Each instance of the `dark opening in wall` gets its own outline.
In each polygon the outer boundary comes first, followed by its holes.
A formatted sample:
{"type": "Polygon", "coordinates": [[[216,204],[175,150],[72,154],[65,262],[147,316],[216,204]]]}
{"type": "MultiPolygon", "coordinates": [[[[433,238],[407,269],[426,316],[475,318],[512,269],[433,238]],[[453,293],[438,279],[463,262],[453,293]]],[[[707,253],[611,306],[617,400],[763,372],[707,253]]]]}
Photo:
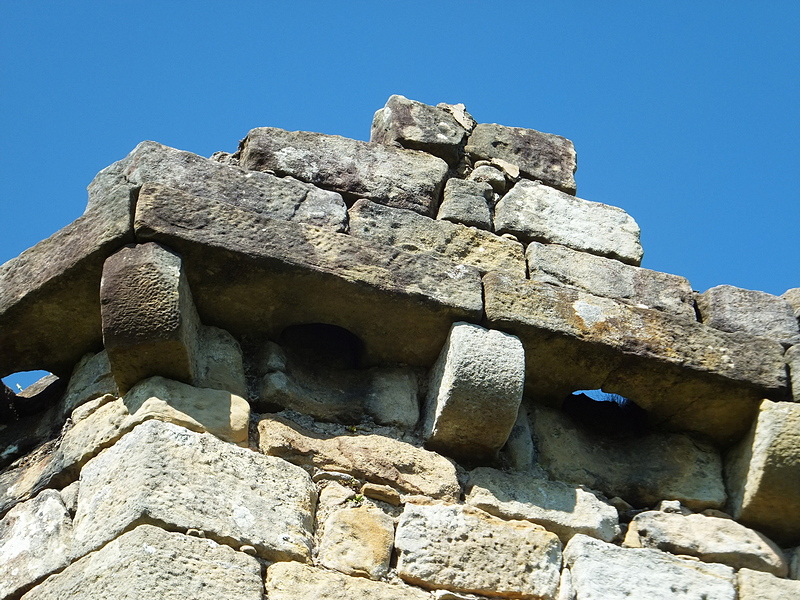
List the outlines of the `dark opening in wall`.
{"type": "Polygon", "coordinates": [[[607,393],[602,390],[577,390],[565,398],[562,409],[573,421],[590,431],[607,436],[618,437],[624,437],[640,435],[647,431],[647,413],[632,400],[616,394],[607,393]]]}
{"type": "Polygon", "coordinates": [[[363,343],[358,337],[346,329],[338,326],[322,323],[295,324],[284,329],[279,338],[279,344],[296,359],[314,367],[321,367],[335,369],[353,369],[359,367],[363,353],[363,343]]]}

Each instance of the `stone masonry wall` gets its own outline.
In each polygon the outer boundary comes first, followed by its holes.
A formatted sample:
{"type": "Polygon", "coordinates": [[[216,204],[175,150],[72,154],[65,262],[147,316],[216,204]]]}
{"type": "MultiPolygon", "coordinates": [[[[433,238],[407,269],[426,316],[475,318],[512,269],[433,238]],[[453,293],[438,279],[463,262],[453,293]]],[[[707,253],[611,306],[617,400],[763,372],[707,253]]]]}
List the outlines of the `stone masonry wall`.
{"type": "Polygon", "coordinates": [[[753,600],[800,598],[800,287],[778,296],[723,285],[697,294],[683,277],[643,269],[638,225],[624,210],[576,197],[576,153],[570,140],[532,130],[476,123],[462,105],[429,106],[394,95],[373,119],[370,142],[271,128],[252,129],[234,154],[217,153],[209,159],[147,141],[101,172],[89,186],[88,208],[78,220],[0,267],[0,375],[41,368],[53,373],[17,395],[3,385],[0,400],[0,600],[73,598],[404,599],[522,598],[560,600],[636,598],[753,600]],[[590,389],[611,395],[596,402],[590,389]]]}

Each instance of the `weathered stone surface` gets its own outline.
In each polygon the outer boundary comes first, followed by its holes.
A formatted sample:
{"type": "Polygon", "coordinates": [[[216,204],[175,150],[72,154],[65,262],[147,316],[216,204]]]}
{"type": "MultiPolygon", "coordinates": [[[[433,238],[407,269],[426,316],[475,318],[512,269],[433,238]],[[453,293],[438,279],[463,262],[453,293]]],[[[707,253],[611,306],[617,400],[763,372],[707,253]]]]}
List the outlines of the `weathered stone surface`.
{"type": "Polygon", "coordinates": [[[466,502],[491,514],[506,519],[526,520],[541,525],[558,536],[564,544],[578,532],[610,542],[619,534],[618,516],[615,508],[602,501],[589,491],[557,481],[535,478],[531,474],[518,472],[508,473],[489,468],[481,467],[470,472],[466,489],[467,493],[466,502]]]}
{"type": "Polygon", "coordinates": [[[350,210],[350,235],[357,237],[372,240],[378,243],[396,247],[414,254],[436,252],[452,263],[473,266],[482,273],[490,271],[504,271],[516,277],[525,278],[526,267],[522,245],[487,232],[449,221],[433,220],[409,211],[388,207],[365,200],[358,200],[350,210]]]}
{"type": "Polygon", "coordinates": [[[74,368],[65,393],[64,406],[67,415],[76,408],[94,399],[108,394],[115,395],[119,394],[117,386],[111,371],[111,367],[107,352],[104,350],[95,354],[89,353],[82,358],[74,368]]]}
{"type": "Polygon", "coordinates": [[[200,326],[196,370],[196,387],[224,390],[244,398],[248,398],[248,389],[244,371],[242,350],[239,344],[233,336],[225,330],[216,327],[200,326]]]}
{"type": "Polygon", "coordinates": [[[493,193],[492,188],[488,183],[452,178],[447,181],[444,191],[443,200],[439,208],[437,220],[445,220],[485,230],[492,231],[492,215],[491,204],[493,193]]]}
{"type": "Polygon", "coordinates": [[[561,545],[557,537],[536,525],[523,521],[504,521],[477,510],[455,505],[425,505],[407,504],[399,520],[395,541],[399,554],[397,567],[398,575],[407,582],[430,588],[443,588],[453,591],[495,596],[530,597],[554,600],[558,586],[561,563],[561,545]]]}
{"type": "Polygon", "coordinates": [[[787,290],[781,297],[785,300],[791,305],[796,318],[800,321],[800,287],[787,290]]]}
{"type": "Polygon", "coordinates": [[[527,409],[523,401],[519,409],[516,421],[510,433],[506,444],[503,449],[503,456],[511,468],[518,471],[530,471],[535,469],[535,448],[532,441],[532,434],[527,409]]]}
{"type": "Polygon", "coordinates": [[[72,537],[72,524],[70,516],[58,492],[54,490],[45,490],[32,499],[17,505],[0,521],[0,598],[10,598],[22,592],[51,573],[64,568],[69,562],[68,558],[72,537]]]}
{"type": "Polygon", "coordinates": [[[454,264],[430,254],[413,254],[377,243],[300,224],[267,219],[252,212],[211,200],[200,202],[191,197],[162,188],[144,186],[139,195],[135,225],[139,238],[161,242],[181,253],[196,305],[203,321],[220,326],[236,336],[265,335],[276,340],[285,327],[297,323],[326,323],[346,328],[364,341],[365,364],[398,363],[427,366],[434,362],[453,320],[480,320],[483,300],[477,270],[454,264]]]}
{"type": "Polygon", "coordinates": [[[625,264],[619,261],[577,251],[558,244],[543,244],[531,241],[526,250],[530,280],[579,288],[594,295],[612,298],[645,308],[653,308],[695,320],[694,295],[689,281],[682,277],[625,264]]]}
{"type": "Polygon", "coordinates": [[[277,219],[306,223],[335,231],[344,231],[346,226],[346,207],[340,195],[287,177],[280,177],[267,173],[250,172],[187,152],[175,149],[150,141],[141,143],[124,159],[110,166],[98,176],[119,177],[137,186],[155,184],[180,190],[202,201],[212,199],[218,202],[243,208],[277,219]]]}
{"type": "Polygon", "coordinates": [[[788,348],[785,355],[791,386],[792,399],[796,402],[800,402],[800,344],[788,348]]]}
{"type": "Polygon", "coordinates": [[[50,578],[24,596],[25,600],[54,600],[67,598],[77,600],[115,600],[121,598],[142,598],[212,600],[260,600],[262,596],[261,566],[256,559],[209,540],[197,538],[171,532],[149,525],[142,525],[110,542],[101,549],[84,557],[50,578]]]}
{"type": "Polygon", "coordinates": [[[494,124],[478,124],[469,137],[465,150],[474,160],[498,158],[518,166],[522,174],[527,178],[539,180],[550,186],[571,194],[576,194],[574,175],[577,168],[577,157],[572,142],[560,136],[540,132],[535,130],[510,127],[494,124]]]}
{"type": "Polygon", "coordinates": [[[277,414],[263,419],[258,423],[259,449],[269,456],[278,456],[296,464],[310,466],[323,470],[346,472],[359,479],[391,486],[407,494],[420,494],[457,502],[460,495],[460,488],[457,480],[455,466],[446,458],[408,443],[377,434],[357,435],[347,434],[343,427],[341,433],[327,435],[306,430],[277,414]]]}
{"type": "Polygon", "coordinates": [[[789,578],[796,580],[800,580],[800,546],[787,550],[786,553],[789,564],[789,578]]]}
{"type": "Polygon", "coordinates": [[[435,215],[448,167],[446,161],[425,153],[319,133],[291,132],[275,128],[264,127],[251,130],[241,145],[240,163],[244,168],[256,171],[270,171],[279,176],[289,176],[353,198],[367,198],[383,204],[411,210],[430,216],[435,215]]]}
{"type": "Polygon", "coordinates": [[[497,273],[484,276],[485,303],[488,326],[517,335],[525,346],[526,366],[526,391],[531,397],[559,402],[574,390],[601,388],[633,400],[650,413],[652,419],[679,430],[701,432],[723,443],[738,439],[748,429],[761,397],[782,397],[786,392],[786,375],[782,347],[776,342],[740,334],[730,334],[655,310],[636,307],[569,288],[516,279],[497,273]]]}
{"type": "Polygon", "coordinates": [[[0,472],[0,517],[5,514],[13,507],[19,503],[29,499],[47,487],[59,469],[54,463],[54,451],[57,446],[57,439],[46,442],[12,463],[0,472]]]}
{"type": "Polygon", "coordinates": [[[311,548],[311,532],[316,490],[308,475],[301,469],[284,461],[229,444],[207,434],[198,434],[173,424],[150,420],[140,425],[110,448],[87,463],[81,472],[78,506],[74,521],[74,556],[79,557],[118,536],[134,524],[154,523],[181,530],[196,528],[210,538],[237,548],[244,544],[254,546],[258,555],[269,560],[309,560],[311,548]]]}
{"type": "Polygon", "coordinates": [[[436,363],[431,370],[424,415],[424,434],[426,446],[448,455],[468,462],[489,460],[495,457],[505,443],[516,420],[523,393],[525,370],[525,358],[522,344],[515,336],[458,321],[452,327],[446,343],[436,363]]]}
{"type": "Polygon", "coordinates": [[[377,111],[374,116],[371,129],[370,141],[385,144],[398,143],[405,148],[424,151],[441,158],[453,166],[458,160],[466,140],[467,131],[463,125],[456,120],[450,111],[411,100],[399,95],[393,95],[388,100],[384,108],[377,111]]]}
{"type": "Polygon", "coordinates": [[[317,600],[350,600],[357,598],[364,600],[429,600],[429,593],[410,586],[377,582],[361,577],[352,577],[338,573],[315,568],[295,562],[280,562],[272,565],[267,569],[266,588],[269,600],[295,600],[301,598],[313,598],[317,600]]]}
{"type": "Polygon", "coordinates": [[[564,559],[571,572],[571,583],[578,599],[626,600],[644,598],[651,600],[703,599],[708,600],[736,600],[735,575],[730,567],[683,559],[652,549],[625,549],[582,535],[575,535],[564,549],[564,559]]]}
{"type": "Polygon", "coordinates": [[[750,431],[731,451],[726,460],[726,479],[729,495],[728,511],[735,519],[764,533],[782,545],[788,546],[800,543],[800,404],[789,402],[773,402],[765,399],[761,404],[759,414],[750,431]]]}
{"type": "Polygon", "coordinates": [[[380,510],[367,506],[337,510],[326,520],[319,550],[319,560],[322,565],[349,575],[368,577],[372,579],[381,579],[388,573],[394,536],[394,526],[392,518],[380,510]]]}
{"type": "Polygon", "coordinates": [[[739,593],[738,600],[790,600],[800,596],[800,581],[783,579],[774,576],[760,571],[745,568],[740,570],[737,575],[739,593]]]}
{"type": "Polygon", "coordinates": [[[695,510],[722,507],[726,498],[722,475],[722,462],[718,451],[711,445],[682,434],[656,433],[627,438],[616,438],[594,435],[576,426],[561,411],[534,405],[531,417],[539,464],[555,479],[574,484],[582,484],[601,491],[609,497],[619,496],[635,506],[651,506],[663,499],[675,499],[695,510]]]}
{"type": "Polygon", "coordinates": [[[533,241],[560,244],[576,250],[619,260],[637,267],[641,262],[643,252],[640,241],[640,229],[634,220],[622,209],[600,203],[584,200],[559,191],[541,183],[523,180],[517,183],[495,206],[494,227],[497,233],[510,233],[527,242],[533,241]]]}
{"type": "Polygon", "coordinates": [[[769,538],[730,519],[693,514],[685,515],[656,511],[649,511],[636,515],[629,525],[623,546],[653,548],[675,554],[694,556],[705,562],[727,564],[735,569],[748,568],[767,572],[783,578],[788,574],[788,565],[782,552],[769,538]]]}
{"type": "Polygon", "coordinates": [[[507,184],[505,174],[501,169],[488,164],[482,164],[474,169],[466,178],[470,181],[484,183],[488,183],[496,193],[501,194],[505,192],[507,184]]]}
{"type": "Polygon", "coordinates": [[[749,290],[728,285],[720,285],[712,288],[697,296],[697,306],[702,322],[717,329],[730,332],[741,332],[756,336],[768,337],[787,345],[800,343],[800,329],[792,307],[786,299],[760,291],[749,290]]]}
{"type": "Polygon", "coordinates": [[[180,256],[157,243],[147,243],[121,249],[104,263],[100,293],[104,343],[118,389],[123,394],[139,381],[148,377],[159,375],[193,384],[196,378],[200,323],[180,256]]]}
{"type": "Polygon", "coordinates": [[[74,222],[0,267],[0,376],[22,371],[41,369],[67,377],[74,366],[86,352],[99,350],[102,345],[99,290],[103,263],[108,256],[125,244],[133,242],[131,223],[132,203],[129,186],[119,185],[101,194],[103,203],[88,210],[74,222]]]}

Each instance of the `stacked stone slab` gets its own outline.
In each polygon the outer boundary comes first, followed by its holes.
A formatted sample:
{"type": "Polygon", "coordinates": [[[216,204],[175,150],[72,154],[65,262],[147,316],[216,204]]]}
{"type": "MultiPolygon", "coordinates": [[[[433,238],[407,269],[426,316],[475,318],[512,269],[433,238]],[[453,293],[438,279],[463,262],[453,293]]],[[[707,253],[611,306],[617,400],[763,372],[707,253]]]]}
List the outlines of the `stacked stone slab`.
{"type": "Polygon", "coordinates": [[[800,594],[800,481],[798,452],[800,383],[800,334],[796,288],[779,297],[723,285],[698,295],[684,278],[643,268],[638,225],[623,210],[576,196],[574,147],[568,139],[538,131],[476,122],[462,105],[428,105],[394,95],[372,120],[371,142],[266,127],[252,130],[234,154],[217,153],[210,159],[145,141],[91,182],[86,213],[74,223],[0,268],[0,374],[41,367],[55,374],[19,394],[3,386],[0,406],[0,600],[136,596],[211,598],[410,598],[463,599],[471,595],[556,600],[591,598],[789,598],[800,594]],[[590,389],[623,394],[640,408],[634,428],[602,426],[584,406],[567,395],[590,389]]]}

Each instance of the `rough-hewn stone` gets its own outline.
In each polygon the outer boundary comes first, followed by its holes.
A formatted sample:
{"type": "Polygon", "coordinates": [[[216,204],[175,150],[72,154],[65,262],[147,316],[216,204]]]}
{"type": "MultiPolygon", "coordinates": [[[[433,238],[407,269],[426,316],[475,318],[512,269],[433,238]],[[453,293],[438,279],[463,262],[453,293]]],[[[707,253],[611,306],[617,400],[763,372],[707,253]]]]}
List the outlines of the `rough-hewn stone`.
{"type": "Polygon", "coordinates": [[[394,526],[392,518],[380,510],[367,506],[347,508],[333,512],[325,522],[323,534],[319,550],[319,561],[321,565],[349,575],[364,576],[374,579],[381,579],[388,573],[394,536],[394,526]]]}
{"type": "Polygon", "coordinates": [[[800,404],[789,402],[773,402],[765,399],[761,404],[759,414],[750,431],[731,451],[726,460],[726,479],[730,498],[728,509],[734,518],[766,534],[777,542],[786,546],[800,543],[800,404]]]}
{"type": "Polygon", "coordinates": [[[248,398],[248,390],[244,370],[242,350],[239,344],[233,336],[225,330],[208,326],[201,326],[199,332],[195,382],[198,387],[225,390],[231,393],[244,398],[248,398]]]}
{"type": "Polygon", "coordinates": [[[739,571],[737,575],[739,595],[737,600],[789,600],[800,597],[800,581],[782,579],[760,571],[744,568],[739,571]]]}
{"type": "Polygon", "coordinates": [[[70,413],[76,408],[91,400],[101,397],[107,394],[118,395],[118,389],[111,368],[107,352],[104,350],[95,354],[90,353],[81,358],[73,370],[66,390],[64,403],[66,412],[70,413]]]}
{"type": "Polygon", "coordinates": [[[438,360],[431,370],[424,416],[424,435],[427,447],[468,462],[491,460],[504,445],[516,420],[523,393],[525,370],[525,355],[519,339],[511,335],[463,322],[458,322],[453,325],[438,360]]]}
{"type": "Polygon", "coordinates": [[[316,491],[309,477],[303,470],[284,461],[229,444],[207,434],[198,434],[173,424],[149,421],[140,425],[110,448],[87,463],[81,472],[78,506],[74,521],[74,557],[79,557],[113,539],[135,524],[148,523],[162,524],[177,530],[198,529],[210,538],[237,548],[243,545],[253,545],[259,555],[270,560],[309,560],[311,550],[311,532],[316,491]]]}
{"type": "Polygon", "coordinates": [[[496,193],[501,194],[505,192],[507,183],[503,170],[489,164],[482,164],[471,171],[466,180],[481,183],[488,183],[496,193]]]}
{"type": "Polygon", "coordinates": [[[724,332],[652,309],[644,309],[570,288],[511,278],[499,273],[489,273],[484,278],[486,318],[489,326],[518,336],[526,349],[526,392],[532,397],[560,401],[574,390],[600,388],[630,398],[650,413],[653,419],[676,429],[700,432],[720,441],[729,442],[739,438],[747,430],[761,398],[784,396],[787,385],[783,350],[780,344],[761,338],[724,332]]]}
{"type": "Polygon", "coordinates": [[[558,536],[564,544],[575,534],[581,533],[610,542],[619,534],[618,516],[615,508],[599,499],[595,494],[585,489],[560,482],[537,478],[528,473],[517,472],[508,473],[490,468],[480,467],[470,472],[466,488],[466,502],[491,514],[506,519],[526,520],[541,525],[558,536]]]}
{"type": "Polygon", "coordinates": [[[544,133],[534,130],[482,123],[477,125],[469,137],[465,150],[474,160],[498,158],[518,166],[522,174],[527,178],[540,180],[550,186],[574,195],[576,191],[574,173],[577,169],[576,154],[572,142],[560,136],[544,133]]]}
{"type": "Polygon", "coordinates": [[[502,238],[491,233],[449,221],[433,220],[409,211],[388,207],[361,199],[350,208],[350,232],[352,236],[368,239],[383,244],[393,246],[412,253],[423,253],[436,252],[455,264],[462,264],[474,267],[483,273],[490,271],[504,271],[516,277],[524,278],[526,271],[523,249],[521,244],[502,238]]]}
{"type": "Polygon", "coordinates": [[[447,181],[444,191],[443,199],[437,215],[437,220],[445,220],[486,230],[492,231],[492,211],[490,207],[493,195],[492,187],[488,183],[477,181],[452,178],[447,181]]]}
{"type": "Polygon", "coordinates": [[[791,386],[792,399],[796,402],[800,402],[800,344],[788,348],[785,355],[791,386]]]}
{"type": "Polygon", "coordinates": [[[325,323],[341,326],[358,336],[365,345],[365,363],[402,363],[426,366],[434,362],[453,320],[480,320],[482,301],[478,272],[470,267],[454,264],[430,254],[413,254],[395,248],[301,224],[268,219],[249,211],[211,200],[201,201],[171,190],[147,186],[140,191],[135,226],[140,239],[158,241],[178,251],[183,258],[192,293],[203,323],[213,323],[236,335],[266,335],[275,340],[286,326],[298,323],[325,323]]]}
{"type": "Polygon", "coordinates": [[[505,596],[553,600],[556,594],[561,566],[561,545],[556,535],[526,521],[504,521],[477,510],[455,505],[425,505],[407,504],[398,522],[395,545],[399,553],[397,567],[398,575],[407,582],[430,588],[442,588],[454,591],[494,596],[505,596]]]}
{"type": "Polygon", "coordinates": [[[782,293],[781,298],[785,300],[789,303],[792,308],[796,318],[800,321],[800,287],[787,290],[783,295],[782,293]]]}
{"type": "Polygon", "coordinates": [[[643,252],[640,241],[640,229],[634,220],[622,209],[600,203],[584,200],[559,191],[541,183],[523,180],[517,183],[495,206],[494,226],[497,233],[510,233],[527,242],[533,241],[560,244],[576,250],[619,260],[637,267],[641,262],[643,252]]]}
{"type": "Polygon", "coordinates": [[[437,454],[387,436],[378,434],[353,435],[342,429],[341,433],[327,435],[306,430],[278,415],[261,419],[258,424],[259,449],[266,454],[283,458],[296,464],[312,466],[318,469],[349,473],[357,478],[376,483],[388,485],[408,494],[423,494],[431,497],[455,501],[460,497],[460,488],[457,480],[455,467],[451,461],[437,454]]]}
{"type": "Polygon", "coordinates": [[[430,216],[435,216],[448,167],[446,162],[439,158],[419,151],[403,149],[330,135],[307,132],[291,132],[275,128],[264,127],[251,130],[242,143],[240,163],[244,168],[256,171],[270,171],[279,176],[289,176],[353,198],[367,198],[383,204],[411,210],[430,216]]]}
{"type": "Polygon", "coordinates": [[[24,600],[55,600],[68,598],[74,600],[115,600],[121,598],[156,598],[170,600],[189,598],[196,600],[261,600],[263,588],[260,565],[256,559],[209,540],[166,531],[150,525],[141,525],[67,567],[64,571],[51,577],[24,596],[24,600]]]}

